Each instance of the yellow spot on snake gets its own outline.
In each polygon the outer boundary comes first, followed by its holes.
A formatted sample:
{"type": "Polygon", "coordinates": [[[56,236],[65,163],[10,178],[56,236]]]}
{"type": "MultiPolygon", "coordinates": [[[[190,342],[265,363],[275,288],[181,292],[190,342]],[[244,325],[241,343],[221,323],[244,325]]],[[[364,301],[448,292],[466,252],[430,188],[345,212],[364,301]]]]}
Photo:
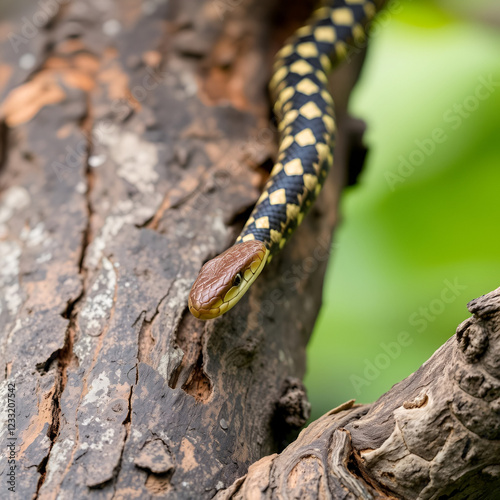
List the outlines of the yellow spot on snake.
{"type": "Polygon", "coordinates": [[[306,78],[302,80],[296,85],[296,90],[300,92],[305,95],[311,95],[320,91],[319,87],[311,80],[307,78],[306,78]]]}
{"type": "Polygon", "coordinates": [[[286,243],[286,239],[284,238],[280,240],[279,245],[280,249],[282,249],[286,243]]]}
{"type": "Polygon", "coordinates": [[[313,132],[308,128],[303,130],[295,136],[295,141],[301,146],[305,146],[314,144],[316,141],[313,132]]]}
{"type": "Polygon", "coordinates": [[[291,72],[301,75],[304,75],[308,73],[312,73],[314,68],[306,61],[304,60],[298,60],[291,64],[289,68],[291,72]]]}
{"type": "Polygon", "coordinates": [[[250,267],[252,273],[255,273],[259,267],[260,266],[260,262],[258,261],[253,261],[250,267]]]}
{"type": "Polygon", "coordinates": [[[316,186],[315,191],[315,196],[317,197],[319,194],[322,188],[322,185],[318,183],[316,186]]]}
{"type": "Polygon", "coordinates": [[[318,70],[315,73],[318,79],[324,83],[325,85],[328,81],[328,79],[324,71],[318,70]]]}
{"type": "Polygon", "coordinates": [[[352,33],[353,31],[353,36],[355,40],[355,41],[360,42],[364,40],[365,38],[365,32],[363,28],[360,24],[356,24],[353,28],[352,33]]]}
{"type": "Polygon", "coordinates": [[[268,196],[268,192],[266,191],[264,191],[259,198],[257,202],[257,204],[262,203],[268,196]]]}
{"type": "Polygon", "coordinates": [[[311,174],[304,174],[303,178],[304,184],[308,190],[308,191],[312,192],[315,188],[317,184],[318,180],[316,176],[311,174]]]}
{"type": "Polygon", "coordinates": [[[332,117],[327,115],[324,115],[323,117],[323,121],[327,129],[331,134],[335,129],[335,125],[334,121],[332,117]]]}
{"type": "Polygon", "coordinates": [[[269,229],[269,220],[268,216],[264,216],[259,218],[255,220],[255,226],[260,229],[269,229]]]}
{"type": "Polygon", "coordinates": [[[271,241],[272,241],[275,243],[279,243],[281,239],[281,234],[280,232],[273,229],[270,230],[271,241]]]}
{"type": "Polygon", "coordinates": [[[338,8],[334,9],[331,15],[332,20],[335,24],[348,25],[352,25],[354,21],[352,10],[348,8],[338,8]]]}
{"type": "Polygon", "coordinates": [[[319,142],[315,146],[319,156],[320,160],[320,161],[324,161],[327,157],[329,152],[329,148],[325,143],[319,142]]]}
{"type": "Polygon", "coordinates": [[[318,52],[317,47],[314,43],[310,42],[305,42],[300,44],[296,46],[296,51],[301,57],[306,58],[318,57],[318,52]]]}
{"type": "Polygon", "coordinates": [[[276,55],[276,58],[285,58],[292,54],[294,50],[293,45],[291,44],[287,44],[280,49],[276,55]]]}
{"type": "Polygon", "coordinates": [[[344,42],[339,41],[335,46],[336,53],[339,58],[344,58],[347,52],[346,45],[344,42]]]}
{"type": "Polygon", "coordinates": [[[307,118],[308,119],[313,119],[318,117],[322,115],[321,111],[318,107],[313,101],[309,101],[309,102],[302,106],[299,110],[300,114],[307,118]]]}
{"type": "Polygon", "coordinates": [[[297,217],[300,211],[300,207],[297,205],[288,203],[286,209],[287,218],[290,222],[290,220],[295,220],[297,217]]]}
{"type": "Polygon", "coordinates": [[[247,226],[253,223],[255,219],[253,218],[255,217],[250,217],[247,221],[245,225],[247,226]]]}
{"type": "Polygon", "coordinates": [[[325,89],[324,88],[321,92],[321,97],[329,104],[333,104],[333,99],[330,93],[325,89]]]}
{"type": "Polygon", "coordinates": [[[330,71],[332,66],[329,57],[325,54],[321,54],[320,58],[320,62],[325,72],[329,72],[330,71]]]}
{"type": "Polygon", "coordinates": [[[274,205],[282,204],[286,203],[286,193],[284,188],[275,191],[269,194],[270,205],[274,205]]]}
{"type": "Polygon", "coordinates": [[[281,142],[279,150],[280,152],[285,150],[292,144],[294,140],[292,136],[288,135],[286,135],[281,142]]]}
{"type": "Polygon", "coordinates": [[[306,25],[297,30],[296,33],[299,37],[306,36],[310,34],[311,34],[312,28],[310,25],[306,25]]]}
{"type": "Polygon", "coordinates": [[[273,88],[285,78],[288,73],[288,70],[286,66],[281,66],[274,74],[269,84],[271,88],[273,88]]]}
{"type": "Polygon", "coordinates": [[[273,168],[271,172],[271,177],[273,177],[279,173],[282,169],[283,167],[282,163],[276,163],[273,168]]]}
{"type": "Polygon", "coordinates": [[[292,122],[296,119],[299,113],[299,111],[295,109],[293,109],[286,113],[281,122],[279,125],[279,130],[281,131],[292,122]]]}
{"type": "Polygon", "coordinates": [[[374,4],[370,3],[366,3],[364,6],[364,10],[367,16],[371,18],[372,17],[375,15],[376,10],[374,4]]]}
{"type": "Polygon", "coordinates": [[[285,173],[289,176],[298,175],[302,175],[304,170],[303,171],[303,166],[301,160],[297,158],[291,161],[284,166],[285,173]]]}
{"type": "Polygon", "coordinates": [[[292,87],[287,87],[281,91],[278,97],[280,103],[284,104],[287,101],[294,95],[295,91],[296,90],[292,87]]]}
{"type": "Polygon", "coordinates": [[[255,239],[255,236],[252,234],[249,234],[245,235],[242,239],[242,241],[247,242],[245,241],[250,241],[255,239]]]}
{"type": "Polygon", "coordinates": [[[328,17],[331,9],[331,7],[322,7],[317,9],[313,12],[313,13],[312,17],[315,19],[323,19],[328,17]]]}
{"type": "Polygon", "coordinates": [[[315,29],[314,34],[315,39],[319,42],[330,43],[334,43],[336,39],[336,33],[333,27],[322,26],[315,29]]]}

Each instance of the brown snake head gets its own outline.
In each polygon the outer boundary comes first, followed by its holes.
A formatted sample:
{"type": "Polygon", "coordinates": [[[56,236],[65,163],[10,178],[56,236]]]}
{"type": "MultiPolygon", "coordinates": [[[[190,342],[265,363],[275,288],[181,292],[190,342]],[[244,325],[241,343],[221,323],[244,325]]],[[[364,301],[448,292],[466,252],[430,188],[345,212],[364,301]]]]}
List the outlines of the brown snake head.
{"type": "Polygon", "coordinates": [[[203,320],[216,318],[231,309],[241,298],[265,266],[269,252],[261,241],[251,240],[233,246],[204,265],[192,287],[189,297],[188,303],[191,313],[196,317],[203,320]]]}

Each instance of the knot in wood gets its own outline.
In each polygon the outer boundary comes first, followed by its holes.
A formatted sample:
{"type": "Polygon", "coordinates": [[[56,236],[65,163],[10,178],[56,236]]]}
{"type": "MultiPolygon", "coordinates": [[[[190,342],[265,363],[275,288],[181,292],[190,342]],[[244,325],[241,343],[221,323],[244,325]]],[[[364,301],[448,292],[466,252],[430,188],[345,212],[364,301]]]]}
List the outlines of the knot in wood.
{"type": "Polygon", "coordinates": [[[426,405],[428,398],[427,394],[423,393],[421,393],[411,401],[405,401],[402,406],[406,409],[413,409],[420,408],[426,405]]]}
{"type": "Polygon", "coordinates": [[[484,325],[473,318],[471,318],[461,324],[457,329],[457,339],[459,348],[464,355],[467,362],[472,364],[478,362],[485,353],[488,347],[489,343],[487,330],[484,325]]]}

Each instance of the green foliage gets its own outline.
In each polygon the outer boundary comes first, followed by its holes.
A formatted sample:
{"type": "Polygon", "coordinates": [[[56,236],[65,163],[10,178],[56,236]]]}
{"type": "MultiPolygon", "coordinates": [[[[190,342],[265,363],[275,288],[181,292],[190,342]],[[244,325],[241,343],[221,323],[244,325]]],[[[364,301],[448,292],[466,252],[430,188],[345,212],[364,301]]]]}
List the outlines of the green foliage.
{"type": "Polygon", "coordinates": [[[380,20],[379,28],[370,39],[370,50],[362,78],[352,98],[351,112],[367,121],[370,154],[359,184],[345,193],[342,202],[343,223],[338,231],[325,286],[324,304],[308,352],[308,371],[306,382],[313,407],[313,419],[347,399],[355,398],[360,402],[370,402],[415,370],[454,333],[456,326],[469,315],[465,306],[468,301],[499,286],[500,266],[500,233],[496,227],[500,218],[499,188],[500,184],[500,142],[498,133],[500,112],[500,33],[480,22],[490,2],[474,3],[476,16],[463,17],[460,11],[442,10],[433,2],[408,2],[380,20]]]}

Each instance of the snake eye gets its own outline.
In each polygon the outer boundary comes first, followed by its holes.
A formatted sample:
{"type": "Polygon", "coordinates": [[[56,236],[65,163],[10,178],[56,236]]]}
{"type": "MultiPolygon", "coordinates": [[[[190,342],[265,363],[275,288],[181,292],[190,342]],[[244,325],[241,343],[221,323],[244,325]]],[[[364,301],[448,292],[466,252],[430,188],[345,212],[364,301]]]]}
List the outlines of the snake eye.
{"type": "Polygon", "coordinates": [[[233,282],[233,286],[239,286],[241,282],[242,278],[241,274],[239,273],[237,273],[234,278],[233,282]]]}

